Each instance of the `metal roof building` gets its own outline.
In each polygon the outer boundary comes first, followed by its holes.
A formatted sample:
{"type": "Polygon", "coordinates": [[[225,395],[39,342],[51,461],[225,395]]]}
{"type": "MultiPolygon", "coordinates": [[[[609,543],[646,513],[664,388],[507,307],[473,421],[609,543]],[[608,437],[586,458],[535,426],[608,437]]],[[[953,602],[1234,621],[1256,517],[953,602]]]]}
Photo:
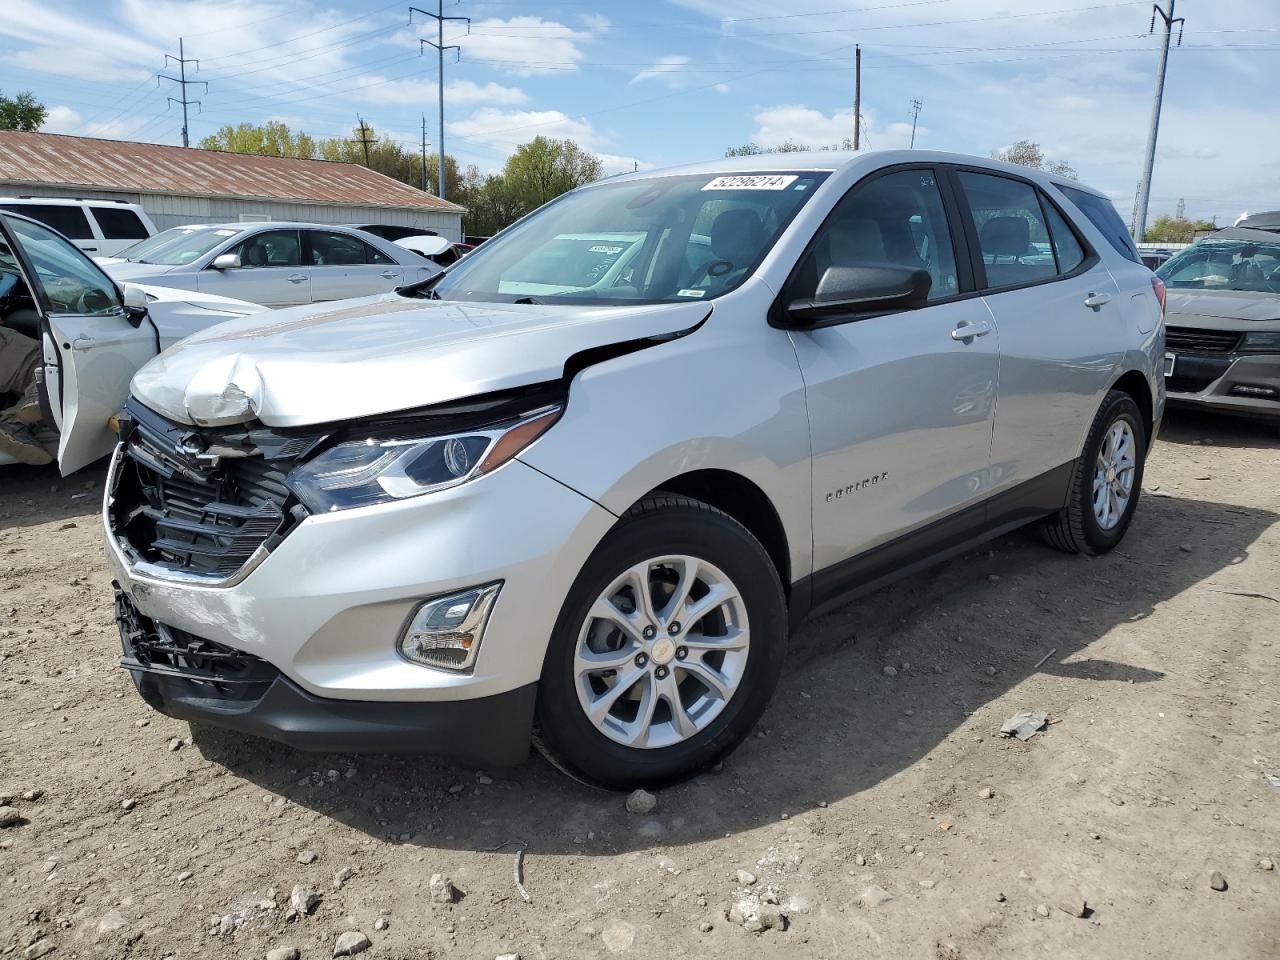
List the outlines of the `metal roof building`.
{"type": "Polygon", "coordinates": [[[361,166],[340,162],[251,155],[144,143],[0,130],[0,194],[123,200],[140,204],[161,230],[180,224],[244,221],[307,221],[325,223],[384,223],[431,229],[452,240],[460,240],[463,208],[361,166]]]}

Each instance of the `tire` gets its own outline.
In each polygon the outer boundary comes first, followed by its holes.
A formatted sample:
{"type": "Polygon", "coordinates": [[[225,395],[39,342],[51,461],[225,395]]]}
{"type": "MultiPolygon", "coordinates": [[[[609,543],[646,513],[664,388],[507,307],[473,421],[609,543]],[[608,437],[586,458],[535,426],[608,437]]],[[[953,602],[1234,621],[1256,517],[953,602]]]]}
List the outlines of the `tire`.
{"type": "Polygon", "coordinates": [[[619,790],[662,786],[685,780],[729,753],[757,723],[775,689],[784,659],[788,626],[785,599],[777,571],[760,541],[731,517],[707,504],[681,496],[661,493],[646,498],[626,513],[591,554],[565,600],[551,638],[542,673],[535,716],[534,743],[549,761],[573,778],[592,785],[619,790]],[[642,576],[650,583],[652,617],[633,610],[637,622],[628,628],[615,616],[621,608],[640,605],[630,585],[642,576]],[[683,625],[677,622],[683,607],[673,599],[691,573],[694,584],[689,604],[714,604],[683,625]],[[616,659],[616,672],[598,672],[580,656],[616,659]],[[704,675],[727,688],[727,677],[735,683],[726,695],[716,695],[704,675]],[[612,704],[590,720],[587,709],[611,698],[612,704]],[[672,694],[690,709],[677,712],[667,698],[672,694]],[[651,637],[639,628],[642,621],[655,629],[651,637]],[[621,695],[606,696],[625,682],[621,695]],[[637,730],[644,730],[643,737],[627,739],[637,730]],[[647,705],[651,723],[641,719],[647,705]]]}
{"type": "Polygon", "coordinates": [[[1045,542],[1056,549],[1067,553],[1099,555],[1109,552],[1123,539],[1138,503],[1147,449],[1147,439],[1141,412],[1133,398],[1123,391],[1111,390],[1104,399],[1095,417],[1074,472],[1068,503],[1065,508],[1041,522],[1040,531],[1045,542]],[[1129,497],[1113,526],[1104,526],[1094,507],[1095,481],[1099,467],[1099,456],[1112,431],[1120,424],[1127,428],[1135,446],[1129,497]]]}

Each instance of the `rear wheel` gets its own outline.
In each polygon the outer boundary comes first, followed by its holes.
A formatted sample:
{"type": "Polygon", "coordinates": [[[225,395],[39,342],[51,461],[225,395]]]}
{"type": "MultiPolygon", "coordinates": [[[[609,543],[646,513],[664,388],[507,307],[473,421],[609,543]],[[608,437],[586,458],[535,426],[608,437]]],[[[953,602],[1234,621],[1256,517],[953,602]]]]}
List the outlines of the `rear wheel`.
{"type": "Polygon", "coordinates": [[[1141,412],[1132,397],[1123,391],[1113,390],[1107,394],[1094,420],[1081,457],[1077,464],[1068,506],[1042,522],[1041,531],[1047,543],[1065,552],[1095,554],[1106,553],[1118,544],[1127,530],[1138,502],[1145,460],[1147,439],[1141,412]]]}
{"type": "Polygon", "coordinates": [[[761,544],[733,518],[700,502],[671,494],[648,497],[619,522],[588,560],[565,601],[550,644],[539,689],[534,743],[559,768],[585,782],[618,789],[666,784],[689,777],[727,753],[746,735],[764,710],[780,673],[786,638],[785,602],[777,573],[761,544]]]}

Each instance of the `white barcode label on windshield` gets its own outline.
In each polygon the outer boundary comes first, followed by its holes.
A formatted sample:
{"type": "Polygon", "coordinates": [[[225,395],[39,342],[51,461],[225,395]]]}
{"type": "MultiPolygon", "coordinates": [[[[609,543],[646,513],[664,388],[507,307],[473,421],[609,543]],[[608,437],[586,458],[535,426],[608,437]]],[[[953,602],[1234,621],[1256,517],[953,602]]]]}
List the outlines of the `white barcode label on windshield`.
{"type": "Polygon", "coordinates": [[[705,190],[783,190],[798,179],[796,175],[735,175],[731,176],[719,176],[700,189],[705,190]]]}

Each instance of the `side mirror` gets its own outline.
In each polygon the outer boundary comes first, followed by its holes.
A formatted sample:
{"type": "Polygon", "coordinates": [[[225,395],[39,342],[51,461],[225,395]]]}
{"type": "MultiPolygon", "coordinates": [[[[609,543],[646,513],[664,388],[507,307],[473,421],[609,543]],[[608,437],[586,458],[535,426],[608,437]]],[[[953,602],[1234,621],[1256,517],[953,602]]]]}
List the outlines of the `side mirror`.
{"type": "Polygon", "coordinates": [[[145,292],[138,284],[124,283],[121,291],[124,310],[129,323],[136,328],[140,326],[142,321],[147,315],[149,303],[145,292]]]}
{"type": "Polygon", "coordinates": [[[238,254],[230,253],[225,253],[218,256],[212,261],[211,266],[213,269],[222,270],[233,269],[241,267],[241,259],[238,254]]]}
{"type": "Polygon", "coordinates": [[[931,274],[921,268],[885,263],[859,266],[830,266],[823,274],[812,299],[797,299],[787,304],[786,313],[797,326],[810,326],[832,318],[915,309],[926,305],[932,281],[931,274]]]}

